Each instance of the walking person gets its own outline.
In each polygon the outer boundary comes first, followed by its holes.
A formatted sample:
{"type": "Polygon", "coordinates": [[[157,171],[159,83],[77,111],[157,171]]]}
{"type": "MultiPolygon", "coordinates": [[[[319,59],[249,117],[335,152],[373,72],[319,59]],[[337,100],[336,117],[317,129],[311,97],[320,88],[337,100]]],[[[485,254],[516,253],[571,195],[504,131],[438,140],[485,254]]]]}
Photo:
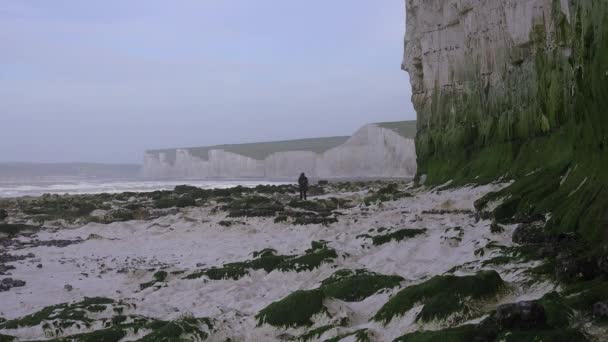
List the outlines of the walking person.
{"type": "Polygon", "coordinates": [[[305,174],[306,173],[301,173],[301,174],[298,180],[299,187],[300,193],[300,200],[307,200],[307,196],[308,184],[309,184],[308,179],[305,174]]]}

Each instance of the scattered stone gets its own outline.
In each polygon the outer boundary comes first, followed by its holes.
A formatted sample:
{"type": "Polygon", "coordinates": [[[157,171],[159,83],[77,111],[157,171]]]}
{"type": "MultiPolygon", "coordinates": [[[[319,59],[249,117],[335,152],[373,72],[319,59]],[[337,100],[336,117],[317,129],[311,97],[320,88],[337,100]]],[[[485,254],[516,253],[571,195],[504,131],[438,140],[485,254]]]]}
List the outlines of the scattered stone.
{"type": "Polygon", "coordinates": [[[590,280],[599,275],[599,271],[596,260],[588,256],[576,256],[568,252],[558,255],[555,262],[555,276],[558,281],[563,282],[569,282],[583,280],[590,280]]]}
{"type": "Polygon", "coordinates": [[[607,319],[608,317],[608,302],[598,302],[593,305],[593,314],[594,318],[599,319],[607,319]]]}
{"type": "Polygon", "coordinates": [[[513,242],[520,244],[539,244],[545,242],[547,238],[546,234],[544,231],[544,222],[537,222],[533,223],[523,223],[517,226],[512,236],[513,242]]]}
{"type": "Polygon", "coordinates": [[[41,264],[39,264],[35,267],[39,268],[43,268],[43,265],[41,264]]]}
{"type": "Polygon", "coordinates": [[[282,333],[277,336],[277,339],[281,341],[293,341],[295,338],[295,336],[288,333],[282,333]]]}
{"type": "Polygon", "coordinates": [[[504,232],[506,230],[501,225],[494,221],[491,225],[490,228],[490,232],[493,234],[500,234],[504,232]]]}
{"type": "Polygon", "coordinates": [[[11,265],[1,264],[0,265],[0,275],[4,275],[8,274],[6,273],[7,271],[15,269],[15,267],[11,265]]]}
{"type": "Polygon", "coordinates": [[[597,260],[597,265],[599,270],[605,274],[608,274],[608,255],[606,255],[599,257],[597,260]]]}
{"type": "Polygon", "coordinates": [[[33,258],[36,256],[32,253],[29,253],[25,255],[14,255],[6,253],[2,254],[0,254],[0,263],[5,263],[10,262],[21,261],[29,258],[33,258]]]}
{"type": "Polygon", "coordinates": [[[488,211],[478,211],[475,213],[475,217],[476,223],[477,223],[482,220],[488,220],[492,219],[492,213],[488,211]]]}
{"type": "Polygon", "coordinates": [[[24,281],[11,278],[4,278],[0,283],[0,292],[9,291],[11,288],[16,287],[22,287],[26,285],[26,282],[24,281]]]}
{"type": "Polygon", "coordinates": [[[105,238],[97,234],[90,234],[87,238],[86,240],[100,240],[105,238]]]}
{"type": "Polygon", "coordinates": [[[535,301],[525,301],[517,303],[505,304],[498,307],[494,315],[494,318],[501,330],[518,329],[531,329],[543,326],[546,321],[546,316],[544,308],[542,305],[535,301]]]}
{"type": "Polygon", "coordinates": [[[420,213],[430,215],[445,215],[449,214],[462,215],[470,214],[474,213],[470,210],[459,210],[439,209],[435,209],[431,210],[424,210],[420,213]]]}
{"type": "Polygon", "coordinates": [[[67,292],[71,292],[73,290],[73,286],[69,284],[66,284],[64,287],[64,288],[67,292]]]}

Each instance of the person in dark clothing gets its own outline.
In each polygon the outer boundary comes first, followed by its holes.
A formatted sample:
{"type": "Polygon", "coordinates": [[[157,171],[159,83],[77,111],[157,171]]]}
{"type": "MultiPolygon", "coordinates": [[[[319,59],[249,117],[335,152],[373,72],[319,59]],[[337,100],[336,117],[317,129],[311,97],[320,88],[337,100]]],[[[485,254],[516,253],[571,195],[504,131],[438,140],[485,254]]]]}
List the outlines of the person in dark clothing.
{"type": "Polygon", "coordinates": [[[308,179],[305,174],[306,173],[301,173],[301,174],[298,180],[299,187],[300,193],[300,199],[303,200],[307,200],[308,180],[308,179]]]}

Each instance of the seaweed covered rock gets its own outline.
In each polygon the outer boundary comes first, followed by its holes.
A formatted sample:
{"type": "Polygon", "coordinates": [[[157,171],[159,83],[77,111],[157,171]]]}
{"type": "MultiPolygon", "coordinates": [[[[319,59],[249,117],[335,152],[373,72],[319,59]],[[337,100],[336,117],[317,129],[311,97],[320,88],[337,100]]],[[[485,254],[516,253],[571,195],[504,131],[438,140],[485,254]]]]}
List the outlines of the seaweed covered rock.
{"type": "Polygon", "coordinates": [[[513,242],[520,244],[538,244],[546,242],[547,236],[544,230],[544,222],[537,222],[533,223],[523,223],[518,225],[514,231],[512,237],[513,242]]]}
{"type": "Polygon", "coordinates": [[[557,256],[555,263],[555,278],[561,282],[569,282],[585,280],[590,280],[599,275],[599,271],[596,259],[588,255],[576,255],[570,252],[566,252],[557,256]]]}
{"type": "Polygon", "coordinates": [[[293,293],[279,301],[273,303],[262,310],[255,316],[258,321],[258,325],[267,324],[277,327],[290,327],[309,326],[313,324],[311,319],[314,315],[327,311],[323,304],[324,294],[320,289],[305,291],[301,290],[293,293]]]}
{"type": "Polygon", "coordinates": [[[524,301],[517,303],[505,304],[498,307],[493,317],[501,330],[516,329],[530,329],[542,327],[546,324],[545,308],[539,303],[535,301],[524,301]]]}
{"type": "Polygon", "coordinates": [[[441,341],[458,342],[493,342],[497,334],[493,329],[483,329],[475,325],[466,325],[462,326],[434,331],[422,331],[406,334],[394,340],[393,342],[437,342],[441,341]]]}
{"type": "Polygon", "coordinates": [[[404,279],[399,276],[393,276],[383,275],[363,270],[341,270],[336,272],[330,277],[322,281],[321,288],[326,296],[339,299],[348,302],[356,302],[361,301],[381,290],[397,287],[404,279]]]}
{"type": "Polygon", "coordinates": [[[474,275],[459,277],[451,275],[437,276],[423,283],[405,288],[392,297],[374,316],[374,320],[389,323],[393,318],[403,315],[417,304],[421,302],[424,306],[415,320],[428,321],[445,318],[453,314],[458,313],[465,317],[469,316],[472,305],[464,305],[471,301],[487,299],[494,297],[504,288],[504,282],[498,273],[494,271],[482,271],[474,275]]]}
{"type": "Polygon", "coordinates": [[[276,213],[283,210],[283,206],[277,201],[269,197],[257,195],[253,195],[245,197],[233,201],[224,206],[223,209],[229,211],[228,217],[271,217],[276,215],[276,213]]]}
{"type": "Polygon", "coordinates": [[[26,285],[26,282],[21,280],[10,278],[5,278],[0,281],[0,292],[8,291],[12,288],[18,287],[22,287],[26,285]]]}
{"type": "Polygon", "coordinates": [[[382,245],[388,243],[392,241],[398,242],[424,234],[428,230],[424,229],[410,229],[406,228],[391,232],[386,234],[376,235],[371,237],[373,244],[377,246],[382,245]]]}
{"type": "Polygon", "coordinates": [[[209,337],[209,333],[213,326],[210,320],[205,318],[199,319],[190,317],[186,317],[176,321],[164,322],[158,321],[148,325],[148,328],[152,328],[152,332],[148,334],[139,340],[141,342],[176,341],[204,341],[209,337]]]}
{"type": "Polygon", "coordinates": [[[398,184],[394,183],[390,183],[376,191],[370,190],[368,194],[364,199],[364,204],[369,205],[376,203],[389,201],[396,200],[402,198],[411,196],[408,192],[399,191],[398,184]]]}
{"type": "Polygon", "coordinates": [[[5,234],[9,236],[10,237],[23,233],[27,233],[34,232],[38,231],[41,227],[24,224],[16,224],[0,223],[0,234],[5,234]]]}
{"type": "Polygon", "coordinates": [[[599,320],[608,320],[608,301],[603,301],[605,302],[598,302],[593,305],[593,317],[599,320]]]}
{"type": "Polygon", "coordinates": [[[249,274],[249,270],[263,270],[267,272],[271,272],[277,270],[285,272],[292,271],[299,272],[312,270],[325,263],[331,262],[338,256],[334,249],[327,247],[326,242],[312,241],[310,249],[306,250],[304,255],[276,255],[275,249],[265,249],[261,251],[253,253],[254,259],[246,261],[225,264],[220,267],[214,267],[196,272],[187,276],[186,279],[197,279],[206,275],[209,279],[216,280],[230,279],[235,280],[239,279],[249,274]]]}

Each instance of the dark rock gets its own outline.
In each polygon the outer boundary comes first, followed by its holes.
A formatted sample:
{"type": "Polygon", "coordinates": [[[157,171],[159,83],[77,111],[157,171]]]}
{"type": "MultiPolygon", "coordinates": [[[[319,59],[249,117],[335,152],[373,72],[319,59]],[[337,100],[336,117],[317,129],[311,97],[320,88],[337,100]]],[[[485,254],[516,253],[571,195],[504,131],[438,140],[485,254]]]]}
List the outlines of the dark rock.
{"type": "Polygon", "coordinates": [[[604,319],[608,319],[608,302],[598,302],[593,305],[593,314],[594,318],[603,320],[604,319]]]}
{"type": "Polygon", "coordinates": [[[535,301],[524,301],[522,302],[502,305],[498,307],[493,317],[500,330],[519,329],[532,329],[545,326],[546,320],[546,316],[544,308],[542,305],[535,301]]]}
{"type": "Polygon", "coordinates": [[[505,229],[500,225],[496,222],[493,222],[490,227],[490,232],[493,234],[499,234],[503,233],[505,229]]]}
{"type": "Polygon", "coordinates": [[[477,224],[480,220],[488,220],[492,219],[492,213],[488,211],[477,211],[474,216],[477,224]]]}
{"type": "Polygon", "coordinates": [[[544,222],[537,222],[535,223],[523,223],[517,226],[512,236],[513,242],[520,244],[538,244],[546,242],[547,238],[547,235],[544,230],[544,222]]]}
{"type": "Polygon", "coordinates": [[[597,264],[599,271],[605,274],[608,274],[608,255],[604,255],[597,258],[597,264]]]}
{"type": "Polygon", "coordinates": [[[64,287],[65,290],[69,292],[71,292],[73,290],[73,286],[69,284],[66,284],[64,287]]]}
{"type": "Polygon", "coordinates": [[[14,287],[22,287],[26,285],[26,282],[24,281],[11,278],[4,278],[0,283],[0,292],[7,291],[14,287]]]}
{"type": "Polygon", "coordinates": [[[593,257],[585,256],[577,256],[570,253],[562,253],[556,258],[555,267],[555,276],[558,281],[563,282],[568,282],[593,279],[600,274],[597,263],[593,257]]]}
{"type": "Polygon", "coordinates": [[[37,267],[37,268],[41,268],[44,266],[42,264],[38,264],[37,267]]]}
{"type": "Polygon", "coordinates": [[[29,253],[25,255],[14,255],[6,253],[2,254],[0,254],[0,263],[5,263],[10,262],[21,261],[29,258],[33,258],[36,256],[32,253],[29,253]]]}
{"type": "Polygon", "coordinates": [[[0,275],[5,275],[7,271],[15,269],[15,267],[11,265],[1,264],[0,265],[0,275]]]}
{"type": "Polygon", "coordinates": [[[527,215],[520,217],[519,218],[519,222],[521,222],[525,224],[533,224],[537,222],[544,222],[546,218],[545,217],[544,215],[539,213],[534,213],[536,214],[527,215]]]}
{"type": "Polygon", "coordinates": [[[0,209],[0,221],[1,221],[5,220],[8,216],[8,214],[6,210],[4,209],[0,209]]]}

